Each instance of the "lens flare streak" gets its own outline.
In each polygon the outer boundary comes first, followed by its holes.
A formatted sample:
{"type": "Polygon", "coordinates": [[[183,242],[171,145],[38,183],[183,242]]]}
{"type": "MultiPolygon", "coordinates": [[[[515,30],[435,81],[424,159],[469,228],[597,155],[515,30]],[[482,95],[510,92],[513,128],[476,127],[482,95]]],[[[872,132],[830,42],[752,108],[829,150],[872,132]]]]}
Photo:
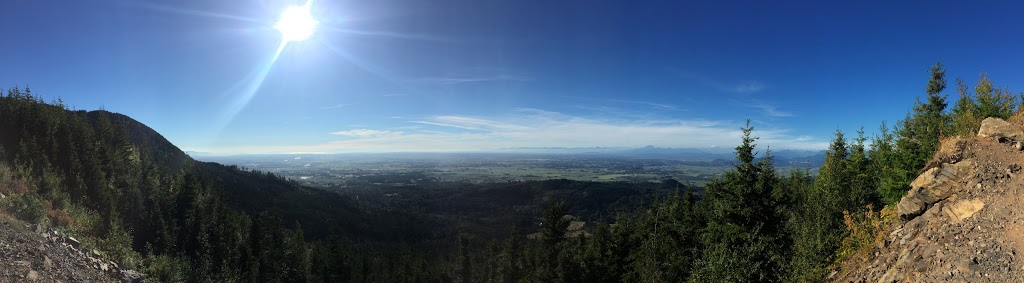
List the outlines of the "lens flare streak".
{"type": "Polygon", "coordinates": [[[287,44],[287,41],[282,41],[278,46],[276,50],[268,61],[253,71],[233,87],[227,91],[230,94],[237,93],[237,96],[230,102],[218,121],[216,125],[216,132],[220,133],[227,125],[233,121],[235,117],[241,110],[247,106],[254,96],[260,89],[276,61],[277,61],[287,44]]]}

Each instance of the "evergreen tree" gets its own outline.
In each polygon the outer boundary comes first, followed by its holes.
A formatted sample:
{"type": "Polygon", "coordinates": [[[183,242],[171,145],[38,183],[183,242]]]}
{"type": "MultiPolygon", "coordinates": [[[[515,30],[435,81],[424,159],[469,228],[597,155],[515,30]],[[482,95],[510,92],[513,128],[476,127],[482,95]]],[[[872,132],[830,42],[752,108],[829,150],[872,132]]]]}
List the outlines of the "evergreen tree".
{"type": "Polygon", "coordinates": [[[977,104],[978,118],[982,120],[988,117],[994,117],[1003,119],[1007,119],[1013,112],[1016,105],[1016,97],[1012,95],[1008,89],[1003,89],[995,88],[991,80],[984,73],[980,75],[978,83],[974,88],[977,104]]]}
{"type": "Polygon", "coordinates": [[[553,202],[545,211],[542,217],[541,230],[541,267],[538,271],[538,277],[541,281],[550,282],[562,281],[564,278],[561,263],[561,253],[566,234],[570,221],[564,217],[566,214],[563,202],[553,202]]]}
{"type": "Polygon", "coordinates": [[[501,277],[501,282],[519,282],[523,276],[522,256],[523,256],[521,239],[516,229],[511,227],[508,236],[503,244],[500,264],[498,270],[501,277]]]}
{"type": "Polygon", "coordinates": [[[459,269],[460,274],[461,282],[466,283],[473,282],[473,261],[471,249],[470,244],[471,244],[471,240],[469,236],[465,234],[461,234],[459,237],[460,264],[459,269]]]}
{"type": "Polygon", "coordinates": [[[877,204],[878,202],[875,191],[878,175],[874,169],[864,143],[867,140],[862,129],[858,130],[858,135],[854,142],[849,148],[849,159],[847,171],[850,176],[850,193],[848,202],[851,206],[847,208],[853,211],[859,211],[862,206],[870,203],[877,204]]]}
{"type": "Polygon", "coordinates": [[[903,174],[897,183],[903,188],[898,189],[898,195],[905,193],[911,181],[916,178],[917,170],[923,166],[932,156],[938,147],[940,137],[944,135],[942,130],[951,128],[948,117],[944,112],[947,106],[944,95],[940,92],[945,89],[945,72],[940,62],[931,68],[931,75],[926,90],[928,96],[926,105],[916,101],[912,113],[908,113],[900,126],[896,128],[896,148],[894,162],[894,166],[901,169],[895,171],[903,174]]]}
{"type": "Polygon", "coordinates": [[[982,120],[977,105],[971,95],[969,87],[960,78],[956,81],[959,98],[951,110],[950,114],[952,134],[963,137],[971,137],[976,134],[982,120]]]}
{"type": "Polygon", "coordinates": [[[792,263],[793,277],[789,279],[795,281],[814,282],[824,280],[824,268],[832,261],[834,252],[838,246],[842,230],[842,211],[853,206],[850,202],[850,194],[849,154],[846,141],[841,131],[837,130],[826,156],[825,162],[819,170],[819,175],[814,181],[813,191],[802,195],[803,199],[797,215],[793,231],[794,241],[792,263]]]}
{"type": "Polygon", "coordinates": [[[767,162],[754,163],[755,155],[755,138],[751,136],[752,128],[748,122],[743,129],[742,144],[735,149],[739,164],[732,170],[725,173],[723,178],[714,180],[707,185],[706,197],[710,204],[705,232],[702,237],[706,248],[691,280],[703,281],[712,280],[721,280],[751,282],[771,282],[780,280],[784,271],[782,250],[788,248],[780,245],[782,229],[780,218],[777,214],[777,205],[773,197],[778,180],[772,168],[770,154],[766,154],[767,162]]]}
{"type": "Polygon", "coordinates": [[[909,175],[906,169],[899,165],[894,135],[889,130],[885,122],[880,125],[879,132],[872,138],[871,148],[868,153],[871,170],[875,175],[875,190],[880,202],[886,204],[893,204],[899,201],[906,190],[905,176],[909,175]]]}
{"type": "Polygon", "coordinates": [[[941,63],[938,63],[931,68],[931,76],[926,89],[928,95],[926,104],[915,103],[913,115],[905,119],[900,137],[903,144],[900,148],[907,150],[908,156],[918,168],[927,161],[938,147],[939,138],[942,134],[941,130],[948,128],[947,118],[944,113],[946,107],[945,96],[940,94],[945,88],[945,72],[942,68],[941,63]]]}

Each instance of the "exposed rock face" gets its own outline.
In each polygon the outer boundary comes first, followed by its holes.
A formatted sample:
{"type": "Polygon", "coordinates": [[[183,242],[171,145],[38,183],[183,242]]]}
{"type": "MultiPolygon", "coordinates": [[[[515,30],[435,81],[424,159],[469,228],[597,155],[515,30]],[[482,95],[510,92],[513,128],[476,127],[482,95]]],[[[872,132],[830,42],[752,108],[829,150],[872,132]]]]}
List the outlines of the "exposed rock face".
{"type": "Polygon", "coordinates": [[[1024,141],[1024,134],[1019,127],[991,117],[984,121],[977,137],[969,140],[957,139],[944,140],[931,166],[911,184],[912,190],[898,203],[897,212],[904,221],[892,227],[884,241],[877,243],[870,255],[845,262],[829,279],[838,282],[1024,282],[1024,259],[1018,256],[1024,249],[1024,178],[1018,177],[1024,163],[1024,153],[1019,149],[1024,141]]]}
{"type": "Polygon", "coordinates": [[[977,199],[973,199],[969,200],[962,200],[952,204],[944,206],[943,210],[950,219],[951,220],[958,223],[961,221],[970,217],[985,207],[985,204],[981,201],[977,199]]]}
{"type": "Polygon", "coordinates": [[[927,169],[912,182],[910,192],[897,204],[897,212],[904,221],[893,227],[884,241],[877,244],[868,256],[847,261],[829,280],[841,282],[1024,282],[1024,258],[1018,257],[1024,250],[1024,177],[1018,177],[1024,163],[1024,134],[1018,126],[990,117],[983,122],[977,138],[970,139],[958,138],[945,139],[927,169]]]}
{"type": "Polygon", "coordinates": [[[948,197],[965,184],[974,174],[973,170],[974,162],[970,160],[965,160],[954,164],[944,164],[938,167],[932,168],[922,174],[911,183],[911,189],[908,193],[899,203],[897,212],[900,217],[904,219],[908,219],[921,214],[929,206],[948,197]]]}
{"type": "Polygon", "coordinates": [[[987,138],[994,138],[1002,142],[1009,140],[1010,141],[1021,141],[1024,136],[1024,131],[1017,127],[1001,119],[990,117],[983,120],[978,133],[978,137],[987,138]]]}
{"type": "Polygon", "coordinates": [[[143,276],[135,271],[118,269],[117,265],[96,255],[78,248],[81,244],[78,240],[58,232],[39,225],[30,225],[0,213],[0,282],[143,282],[143,276]],[[106,265],[106,269],[101,268],[106,265]]]}
{"type": "Polygon", "coordinates": [[[922,173],[932,168],[934,168],[946,163],[956,163],[962,160],[971,158],[974,156],[969,156],[970,150],[970,141],[967,139],[959,137],[950,137],[944,139],[930,161],[926,164],[922,170],[922,173]]]}

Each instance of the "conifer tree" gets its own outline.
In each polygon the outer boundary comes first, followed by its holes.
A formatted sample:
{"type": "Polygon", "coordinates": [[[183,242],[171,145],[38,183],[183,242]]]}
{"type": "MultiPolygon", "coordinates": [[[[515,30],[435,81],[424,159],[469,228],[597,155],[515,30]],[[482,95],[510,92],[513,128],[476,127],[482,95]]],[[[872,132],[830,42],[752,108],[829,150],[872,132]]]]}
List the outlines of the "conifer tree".
{"type": "Polygon", "coordinates": [[[541,281],[550,282],[561,281],[564,275],[561,269],[561,256],[562,245],[564,241],[569,223],[569,220],[564,217],[565,213],[564,202],[554,202],[545,211],[542,217],[541,230],[541,263],[538,276],[541,281]]]}
{"type": "Polygon", "coordinates": [[[889,129],[885,122],[880,125],[879,132],[872,138],[871,148],[868,152],[868,155],[871,168],[875,175],[875,190],[880,202],[884,204],[893,204],[899,201],[905,191],[905,176],[908,175],[905,168],[899,166],[894,135],[889,129]]]}
{"type": "Polygon", "coordinates": [[[847,171],[850,176],[850,195],[849,201],[851,211],[858,211],[865,205],[871,203],[877,203],[875,188],[878,176],[874,169],[871,165],[871,161],[864,144],[867,139],[862,128],[858,132],[858,136],[854,139],[854,143],[849,146],[849,159],[847,171]]]}
{"type": "Polygon", "coordinates": [[[970,137],[976,134],[982,120],[978,111],[978,107],[971,95],[969,87],[960,79],[956,79],[957,91],[959,98],[951,110],[950,115],[952,134],[963,137],[970,137]]]}
{"type": "Polygon", "coordinates": [[[770,282],[780,280],[784,269],[781,251],[787,248],[779,245],[782,231],[780,218],[777,214],[777,205],[773,197],[776,186],[779,182],[771,164],[771,156],[767,154],[762,162],[755,163],[754,142],[757,138],[751,136],[752,129],[749,120],[743,130],[742,144],[735,149],[738,162],[734,170],[726,172],[721,179],[714,180],[707,185],[706,197],[710,204],[705,232],[702,237],[705,248],[702,259],[698,264],[691,281],[721,280],[751,282],[770,282]]]}
{"type": "Polygon", "coordinates": [[[927,104],[915,103],[913,115],[904,120],[902,131],[900,135],[901,149],[906,149],[908,156],[918,168],[926,162],[938,147],[938,142],[942,129],[948,128],[947,118],[943,113],[946,107],[945,96],[941,95],[941,91],[945,89],[945,72],[940,62],[931,68],[931,77],[926,88],[927,94],[927,104]]]}
{"type": "Polygon", "coordinates": [[[894,161],[895,167],[900,169],[895,171],[903,174],[897,183],[903,188],[898,189],[900,197],[908,188],[909,184],[916,176],[917,170],[923,166],[932,156],[938,147],[940,137],[945,135],[942,130],[950,128],[949,118],[944,112],[947,106],[945,98],[941,93],[945,88],[945,72],[940,62],[931,68],[930,79],[926,87],[927,97],[927,103],[923,104],[916,100],[913,109],[896,129],[896,149],[894,161]]]}
{"type": "Polygon", "coordinates": [[[1004,89],[995,88],[992,81],[984,73],[980,75],[978,83],[974,88],[977,105],[978,118],[982,120],[988,117],[995,117],[1005,119],[1012,115],[1016,104],[1016,97],[1010,94],[1010,90],[1003,88],[1004,89]]]}

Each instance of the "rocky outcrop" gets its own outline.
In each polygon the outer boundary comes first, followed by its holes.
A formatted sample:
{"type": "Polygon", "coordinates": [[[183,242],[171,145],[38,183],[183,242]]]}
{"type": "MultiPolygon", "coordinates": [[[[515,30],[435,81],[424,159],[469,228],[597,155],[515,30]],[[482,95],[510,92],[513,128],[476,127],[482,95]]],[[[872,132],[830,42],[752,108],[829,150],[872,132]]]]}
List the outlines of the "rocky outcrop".
{"type": "Polygon", "coordinates": [[[970,160],[965,160],[954,164],[944,164],[938,167],[932,168],[917,177],[911,184],[911,189],[905,197],[898,203],[897,210],[898,215],[905,220],[921,214],[926,209],[933,204],[937,202],[945,199],[964,186],[974,174],[973,168],[975,163],[970,160]]]}
{"type": "Polygon", "coordinates": [[[923,167],[921,173],[947,163],[953,164],[965,159],[973,157],[968,155],[970,152],[970,141],[967,139],[959,137],[950,137],[944,139],[930,161],[923,167]]]}
{"type": "Polygon", "coordinates": [[[1000,142],[1015,141],[1020,141],[1024,140],[1024,131],[1008,122],[998,118],[989,117],[983,120],[978,133],[978,137],[985,138],[993,138],[1000,142]]]}
{"type": "Polygon", "coordinates": [[[985,207],[985,204],[981,201],[977,199],[973,199],[969,200],[962,200],[943,207],[943,212],[949,217],[951,221],[959,222],[970,217],[985,207]]]}
{"type": "Polygon", "coordinates": [[[65,234],[37,225],[30,225],[0,213],[0,282],[143,282],[143,275],[132,270],[119,268],[116,263],[104,259],[99,251],[81,249],[81,242],[65,234]]]}
{"type": "Polygon", "coordinates": [[[902,221],[894,225],[866,256],[851,259],[840,266],[829,279],[838,282],[1024,282],[1024,258],[1018,257],[1024,250],[1024,178],[1018,177],[1024,163],[1024,134],[1019,127],[998,119],[991,118],[984,121],[977,137],[972,139],[945,139],[930,166],[912,182],[910,192],[897,204],[897,212],[902,221]]]}

